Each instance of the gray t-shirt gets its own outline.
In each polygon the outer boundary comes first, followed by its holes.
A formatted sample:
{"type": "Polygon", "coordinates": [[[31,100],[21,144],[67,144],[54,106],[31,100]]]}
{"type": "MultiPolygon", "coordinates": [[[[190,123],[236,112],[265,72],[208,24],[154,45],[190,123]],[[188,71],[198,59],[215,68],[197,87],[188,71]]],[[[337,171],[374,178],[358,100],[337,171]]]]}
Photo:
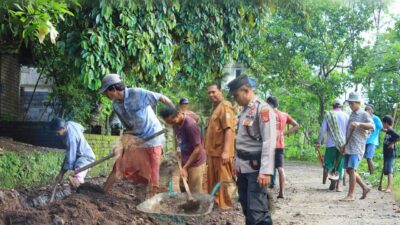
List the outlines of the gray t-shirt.
{"type": "Polygon", "coordinates": [[[362,128],[360,127],[354,128],[351,125],[352,122],[369,123],[374,126],[374,124],[372,118],[369,113],[368,113],[361,109],[351,113],[348,123],[347,130],[347,137],[346,141],[348,142],[345,149],[345,154],[357,154],[362,156],[364,153],[366,140],[370,134],[370,131],[362,128]],[[352,133],[353,128],[354,130],[352,133]]]}

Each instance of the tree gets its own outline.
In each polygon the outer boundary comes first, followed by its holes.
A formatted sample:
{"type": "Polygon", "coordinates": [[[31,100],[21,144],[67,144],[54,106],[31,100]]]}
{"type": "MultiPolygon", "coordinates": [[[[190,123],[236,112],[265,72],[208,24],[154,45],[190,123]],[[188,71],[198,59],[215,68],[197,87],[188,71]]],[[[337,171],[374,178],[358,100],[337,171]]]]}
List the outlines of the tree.
{"type": "Polygon", "coordinates": [[[52,43],[54,44],[58,35],[58,31],[54,28],[58,22],[64,20],[66,15],[73,16],[73,14],[68,9],[68,4],[66,3],[79,4],[75,1],[60,0],[56,1],[52,0],[3,0],[0,4],[0,45],[13,46],[18,51],[24,41],[26,45],[31,41],[39,40],[40,43],[43,43],[45,36],[49,35],[52,43]]]}
{"type": "MultiPolygon", "coordinates": [[[[54,82],[60,92],[55,93],[59,100],[70,101],[76,92],[83,92],[95,96],[86,99],[91,103],[100,102],[107,103],[104,108],[104,112],[109,113],[110,105],[95,92],[100,86],[102,77],[111,72],[116,72],[120,74],[128,85],[147,87],[160,92],[176,94],[182,90],[188,90],[189,95],[199,102],[205,102],[206,94],[202,92],[195,93],[191,90],[204,88],[208,83],[215,79],[220,79],[224,66],[230,61],[250,57],[249,44],[253,39],[245,33],[259,29],[266,8],[262,4],[250,3],[243,3],[239,1],[223,2],[204,1],[198,2],[186,1],[108,1],[103,0],[99,3],[87,2],[81,2],[81,6],[74,6],[70,8],[75,16],[67,18],[57,25],[59,32],[59,37],[56,45],[40,45],[34,46],[37,63],[54,82]],[[68,86],[71,93],[67,94],[66,89],[62,86],[68,86]],[[70,81],[77,85],[69,85],[70,81]]],[[[89,115],[88,110],[81,111],[64,108],[63,112],[73,117],[73,113],[84,121],[89,115]]],[[[73,106],[75,101],[71,100],[72,104],[68,103],[60,104],[66,106],[73,106]]]]}
{"type": "Polygon", "coordinates": [[[390,29],[388,32],[381,34],[379,43],[372,46],[365,47],[366,63],[356,68],[355,77],[355,82],[362,84],[369,98],[369,103],[374,104],[376,109],[377,113],[383,116],[387,114],[392,114],[392,106],[396,103],[400,103],[400,19],[395,24],[394,28],[390,29]]]}
{"type": "Polygon", "coordinates": [[[264,37],[258,43],[258,49],[263,49],[257,56],[257,61],[268,75],[264,77],[265,82],[271,83],[271,81],[279,86],[286,85],[288,89],[292,87],[298,87],[315,95],[318,99],[319,119],[322,120],[327,103],[344,92],[345,88],[350,85],[350,68],[354,49],[361,44],[363,40],[361,33],[370,29],[372,25],[372,15],[375,5],[369,2],[361,1],[351,1],[347,4],[336,1],[306,1],[302,3],[295,1],[286,7],[276,8],[266,26],[267,31],[264,37]]]}

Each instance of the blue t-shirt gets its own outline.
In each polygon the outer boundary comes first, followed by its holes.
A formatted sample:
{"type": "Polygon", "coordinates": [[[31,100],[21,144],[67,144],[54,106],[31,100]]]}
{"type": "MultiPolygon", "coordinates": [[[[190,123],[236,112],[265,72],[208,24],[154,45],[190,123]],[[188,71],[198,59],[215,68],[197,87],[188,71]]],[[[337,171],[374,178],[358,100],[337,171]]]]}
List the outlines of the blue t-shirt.
{"type": "MultiPolygon", "coordinates": [[[[133,131],[134,135],[142,139],[146,138],[159,131],[163,129],[162,125],[156,116],[152,107],[156,105],[161,96],[161,94],[153,92],[140,88],[126,88],[123,102],[114,101],[113,104],[114,109],[122,123],[126,128],[133,131]]],[[[164,135],[160,135],[148,141],[140,147],[151,147],[162,146],[165,140],[164,135]]]]}
{"type": "Polygon", "coordinates": [[[376,146],[380,145],[379,144],[379,132],[383,127],[381,120],[375,115],[372,116],[375,127],[375,128],[368,138],[366,142],[366,144],[374,144],[376,146]]]}

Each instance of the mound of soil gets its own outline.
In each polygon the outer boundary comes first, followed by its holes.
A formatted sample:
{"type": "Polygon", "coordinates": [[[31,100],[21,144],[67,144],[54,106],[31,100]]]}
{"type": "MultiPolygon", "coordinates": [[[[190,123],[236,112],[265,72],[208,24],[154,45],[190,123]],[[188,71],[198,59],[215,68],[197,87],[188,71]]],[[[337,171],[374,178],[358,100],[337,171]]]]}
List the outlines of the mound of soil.
{"type": "MultiPolygon", "coordinates": [[[[116,183],[111,193],[105,194],[99,185],[94,180],[81,186],[77,192],[66,197],[51,204],[33,208],[26,203],[21,203],[21,199],[27,199],[26,193],[20,193],[14,190],[6,190],[0,191],[0,225],[20,225],[25,224],[29,225],[46,224],[72,224],[83,224],[92,225],[102,224],[106,225],[133,224],[160,224],[160,222],[137,210],[136,206],[145,200],[146,187],[143,185],[120,181],[116,183]]],[[[242,224],[243,219],[238,205],[235,209],[227,211],[221,211],[216,209],[200,221],[197,219],[190,220],[185,223],[189,225],[208,224],[242,224]]],[[[47,192],[51,193],[50,186],[47,192]]],[[[165,224],[177,224],[175,223],[162,223],[165,224]]]]}
{"type": "Polygon", "coordinates": [[[18,194],[10,195],[4,198],[8,203],[9,207],[4,208],[0,214],[0,224],[14,225],[15,224],[116,224],[155,224],[153,220],[142,214],[136,210],[136,205],[140,203],[144,198],[144,190],[143,186],[135,185],[122,181],[116,184],[112,192],[108,194],[103,193],[99,186],[89,183],[85,185],[76,193],[54,203],[36,208],[25,207],[16,199],[18,194]]]}
{"type": "MultiPolygon", "coordinates": [[[[152,218],[148,215],[137,210],[136,206],[146,200],[147,186],[140,184],[133,184],[126,181],[118,181],[113,187],[111,193],[103,193],[102,186],[106,178],[85,179],[87,182],[80,187],[77,192],[71,192],[66,185],[59,189],[56,196],[56,201],[48,205],[52,187],[50,186],[38,188],[29,188],[17,190],[0,190],[0,225],[20,225],[25,224],[34,225],[41,224],[74,225],[79,224],[92,225],[103,224],[101,225],[137,224],[179,224],[175,222],[164,222],[160,223],[157,218],[152,218]]],[[[226,211],[215,209],[209,214],[200,220],[199,217],[191,219],[182,224],[193,225],[208,224],[213,225],[238,224],[244,224],[242,213],[239,205],[237,204],[234,209],[226,211]]],[[[167,192],[169,179],[172,181],[174,191],[179,191],[179,172],[173,157],[166,153],[160,169],[160,182],[162,192],[167,192]]],[[[180,202],[186,202],[186,198],[182,198],[180,202]]],[[[172,201],[166,205],[174,205],[172,201]]],[[[161,207],[169,207],[164,205],[161,207]]],[[[179,202],[175,205],[178,206],[179,202]]]]}
{"type": "Polygon", "coordinates": [[[13,151],[14,151],[18,152],[23,150],[28,151],[62,151],[62,149],[52,148],[37,146],[24,143],[15,141],[11,138],[4,137],[0,137],[0,156],[4,150],[13,151]]]}

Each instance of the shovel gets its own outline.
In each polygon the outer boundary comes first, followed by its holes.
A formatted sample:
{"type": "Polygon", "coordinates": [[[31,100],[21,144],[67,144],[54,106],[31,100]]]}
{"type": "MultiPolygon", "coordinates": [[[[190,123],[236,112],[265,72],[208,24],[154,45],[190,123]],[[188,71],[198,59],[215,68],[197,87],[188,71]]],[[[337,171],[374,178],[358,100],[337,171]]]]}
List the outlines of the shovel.
{"type": "Polygon", "coordinates": [[[61,181],[63,177],[63,176],[59,179],[57,179],[55,185],[53,186],[52,193],[50,200],[50,202],[51,204],[54,200],[56,193],[57,187],[61,181]]]}
{"type": "Polygon", "coordinates": [[[321,153],[319,145],[318,147],[317,145],[316,149],[318,156],[318,158],[323,169],[323,176],[322,183],[325,184],[327,179],[328,173],[326,167],[324,165],[324,160],[321,153]]]}
{"type": "MultiPolygon", "coordinates": [[[[192,195],[187,182],[185,178],[183,176],[182,178],[183,182],[187,195],[188,193],[188,197],[187,201],[179,206],[181,208],[186,212],[195,211],[200,208],[200,201],[196,199],[194,199],[192,195]]],[[[177,160],[180,171],[181,169],[182,171],[182,167],[180,159],[178,158],[177,160]]]]}

